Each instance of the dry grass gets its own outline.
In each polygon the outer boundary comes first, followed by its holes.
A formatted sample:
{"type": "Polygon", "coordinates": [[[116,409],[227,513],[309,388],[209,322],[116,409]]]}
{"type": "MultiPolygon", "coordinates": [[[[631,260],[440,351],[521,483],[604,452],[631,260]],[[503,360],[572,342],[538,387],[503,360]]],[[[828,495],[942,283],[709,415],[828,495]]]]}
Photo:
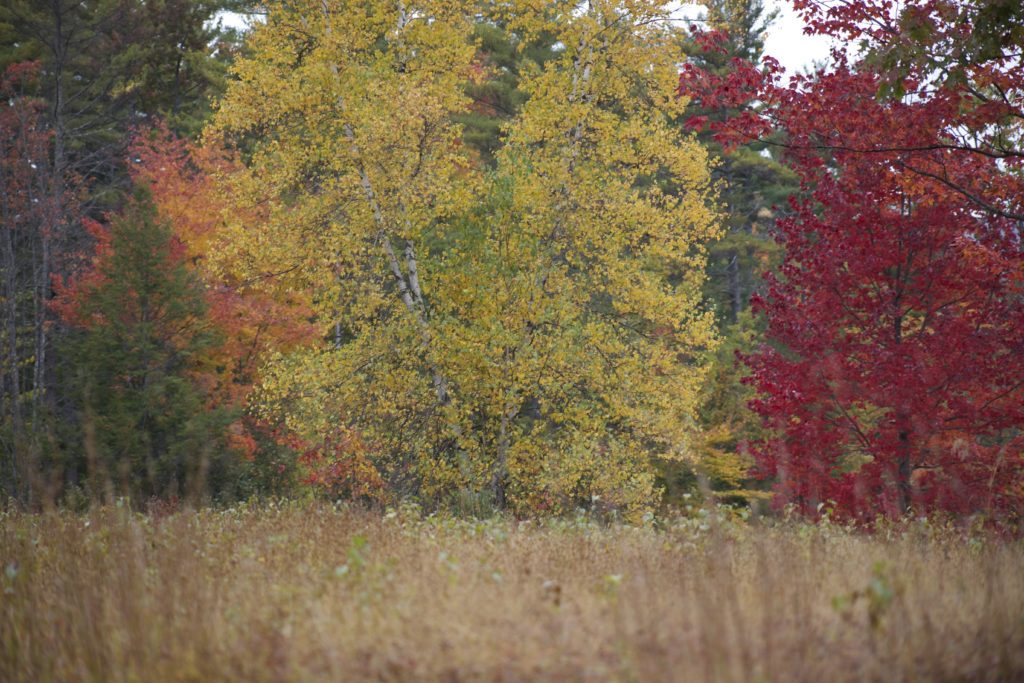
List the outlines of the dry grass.
{"type": "Polygon", "coordinates": [[[868,537],[829,526],[714,524],[686,520],[661,531],[566,521],[537,525],[496,520],[476,523],[290,505],[146,516],[111,508],[82,514],[0,515],[0,560],[5,568],[0,616],[0,681],[871,681],[1024,681],[1024,546],[922,527],[868,537]]]}

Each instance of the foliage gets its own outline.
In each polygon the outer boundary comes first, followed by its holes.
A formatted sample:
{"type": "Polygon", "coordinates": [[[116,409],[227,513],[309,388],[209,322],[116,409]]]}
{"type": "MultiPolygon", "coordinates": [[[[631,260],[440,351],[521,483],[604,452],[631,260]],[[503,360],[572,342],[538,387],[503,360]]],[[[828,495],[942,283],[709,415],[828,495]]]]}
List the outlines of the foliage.
{"type": "MultiPolygon", "coordinates": [[[[701,431],[696,448],[699,454],[695,463],[661,462],[660,471],[669,489],[669,502],[679,502],[682,492],[691,497],[702,488],[727,496],[761,497],[764,493],[748,489],[751,460],[739,445],[761,434],[760,419],[745,405],[754,392],[740,382],[747,373],[738,365],[737,352],[753,352],[763,335],[764,325],[749,314],[750,297],[763,288],[763,275],[778,266],[783,251],[772,237],[777,217],[786,213],[788,196],[799,189],[797,175],[777,160],[777,140],[752,140],[726,150],[706,127],[708,121],[725,121],[736,114],[736,108],[703,98],[699,90],[680,89],[683,96],[692,97],[680,124],[696,130],[698,140],[708,149],[714,161],[710,172],[719,192],[719,209],[725,232],[720,239],[709,244],[705,297],[714,307],[723,342],[710,363],[711,367],[701,392],[699,415],[701,431]],[[697,479],[706,479],[706,487],[695,486],[697,479]]],[[[768,10],[760,0],[705,0],[702,28],[692,26],[682,45],[687,55],[684,72],[722,77],[732,73],[737,61],[757,62],[762,56],[765,34],[778,14],[768,10]]]]}
{"type": "Polygon", "coordinates": [[[466,93],[472,101],[469,111],[455,114],[453,119],[463,127],[463,141],[479,153],[481,162],[492,168],[496,163],[496,154],[504,143],[504,130],[512,119],[517,115],[528,96],[520,87],[521,78],[531,69],[543,68],[544,64],[557,56],[554,37],[541,32],[528,43],[523,43],[522,37],[511,31],[495,11],[495,3],[485,1],[481,4],[482,14],[473,24],[473,36],[479,45],[472,72],[472,78],[466,87],[466,93]]]}
{"type": "MultiPolygon", "coordinates": [[[[1024,305],[1020,280],[1024,258],[1015,222],[978,212],[964,194],[895,165],[886,170],[873,155],[835,150],[831,155],[834,172],[816,169],[813,156],[804,157],[804,176],[815,183],[814,200],[798,206],[797,215],[779,226],[786,246],[786,264],[760,307],[769,318],[769,337],[781,347],[751,358],[755,384],[766,396],[756,407],[780,436],[759,451],[762,473],[778,476],[783,498],[808,507],[832,498],[844,512],[872,516],[880,509],[892,514],[940,509],[963,513],[981,510],[1012,517],[1020,510],[1024,465],[1018,428],[1024,421],[1024,305]]],[[[922,146],[939,137],[929,103],[876,102],[877,78],[841,70],[821,77],[820,86],[798,99],[788,121],[795,143],[805,142],[798,132],[827,124],[844,147],[922,146]],[[830,105],[836,95],[857,106],[841,112],[830,105]]],[[[915,168],[962,177],[994,173],[986,159],[943,152],[903,154],[915,168]]]]}
{"type": "MultiPolygon", "coordinates": [[[[711,173],[720,190],[720,206],[726,230],[723,238],[710,245],[706,297],[715,304],[720,325],[726,334],[733,334],[727,328],[738,323],[741,313],[748,309],[750,296],[761,287],[762,275],[777,264],[780,254],[771,236],[776,216],[786,211],[788,196],[797,191],[800,184],[795,174],[778,161],[775,140],[753,139],[725,150],[706,127],[708,123],[726,121],[737,114],[735,108],[713,100],[703,101],[700,89],[686,87],[685,77],[681,94],[692,98],[682,124],[697,130],[698,138],[716,158],[711,173]]],[[[684,42],[687,57],[683,73],[722,77],[733,73],[736,63],[757,63],[762,57],[765,34],[777,15],[777,11],[768,11],[760,0],[705,0],[706,16],[702,28],[692,27],[684,42]]]]}
{"type": "Polygon", "coordinates": [[[721,344],[716,351],[700,394],[700,430],[694,440],[695,459],[687,462],[662,461],[658,469],[666,485],[666,502],[675,505],[692,500],[695,496],[731,502],[741,502],[769,497],[763,486],[752,475],[753,459],[749,450],[749,443],[765,437],[766,433],[760,418],[748,405],[757,392],[749,384],[750,370],[739,360],[758,349],[764,341],[764,324],[749,308],[741,313],[736,324],[729,326],[721,344]]]}
{"type": "Polygon", "coordinates": [[[524,2],[501,18],[524,46],[551,35],[563,48],[543,69],[531,66],[519,85],[529,98],[510,128],[495,171],[485,177],[472,170],[452,117],[470,106],[460,87],[472,69],[475,50],[464,7],[445,3],[381,4],[353,13],[342,3],[274,6],[265,26],[256,29],[210,133],[252,150],[247,168],[229,181],[240,206],[270,206],[268,219],[258,226],[234,222],[220,261],[246,278],[269,272],[314,292],[317,318],[327,342],[322,349],[282,355],[270,364],[264,387],[264,415],[280,415],[304,438],[325,440],[340,423],[358,435],[393,494],[416,494],[435,504],[465,492],[487,493],[494,504],[522,511],[563,510],[596,500],[638,516],[653,498],[650,456],[685,457],[704,352],[714,345],[713,318],[699,306],[704,262],[702,243],[714,234],[705,153],[670,123],[686,104],[675,97],[677,37],[667,15],[652,3],[593,3],[579,13],[570,4],[540,8],[524,2]]]}
{"type": "Polygon", "coordinates": [[[208,323],[201,282],[186,267],[184,250],[167,223],[159,219],[149,194],[140,188],[122,215],[112,217],[108,227],[93,221],[88,225],[98,243],[91,267],[65,284],[55,283],[59,294],[54,304],[64,321],[75,330],[63,345],[71,375],[65,379],[79,406],[82,452],[72,450],[65,464],[69,477],[88,476],[87,485],[92,495],[129,495],[141,501],[151,496],[203,494],[208,483],[226,487],[224,461],[234,456],[223,442],[223,432],[230,415],[223,409],[205,405],[204,394],[191,374],[204,350],[215,342],[215,332],[208,323]]]}
{"type": "Polygon", "coordinates": [[[334,434],[325,438],[321,444],[307,450],[298,458],[306,472],[305,483],[333,498],[366,503],[379,503],[385,500],[387,493],[384,481],[368,457],[368,448],[355,433],[338,428],[334,434]]]}
{"type": "Polygon", "coordinates": [[[1022,105],[1018,95],[1024,75],[1024,66],[1018,57],[1024,40],[1024,6],[1017,2],[976,0],[912,0],[898,4],[888,0],[838,0],[827,5],[809,0],[794,0],[794,7],[802,15],[810,32],[856,41],[864,49],[866,66],[880,77],[880,94],[899,97],[908,91],[905,78],[924,79],[967,98],[969,108],[987,110],[984,116],[1020,114],[1022,105]]]}
{"type": "Polygon", "coordinates": [[[236,417],[227,430],[228,444],[245,455],[235,490],[236,495],[293,494],[302,481],[333,491],[332,478],[318,475],[319,467],[308,466],[329,456],[299,438],[277,419],[265,419],[252,412],[254,391],[261,379],[261,368],[269,355],[307,347],[318,342],[317,327],[309,322],[313,307],[309,295],[286,286],[270,273],[241,279],[217,266],[212,256],[226,228],[225,215],[234,210],[234,218],[257,223],[266,216],[262,208],[241,214],[224,195],[217,180],[241,169],[239,159],[213,144],[198,145],[179,138],[159,124],[137,136],[131,149],[133,177],[149,186],[161,215],[170,221],[185,250],[187,265],[204,281],[209,323],[218,332],[219,342],[205,350],[193,375],[207,396],[206,405],[230,409],[236,417]]]}
{"type": "Polygon", "coordinates": [[[45,454],[41,434],[50,417],[47,389],[50,379],[48,332],[53,319],[46,305],[49,274],[55,252],[61,243],[61,206],[70,202],[51,167],[52,133],[45,124],[46,102],[32,96],[41,66],[33,61],[8,66],[0,79],[0,250],[0,374],[2,381],[0,388],[0,480],[7,495],[31,501],[39,482],[33,481],[38,460],[45,454]]]}
{"type": "Polygon", "coordinates": [[[250,54],[236,64],[238,79],[222,104],[211,136],[221,134],[251,147],[250,167],[232,175],[230,181],[242,216],[248,207],[269,206],[266,217],[256,225],[232,219],[219,249],[219,268],[257,286],[279,286],[310,290],[320,336],[330,337],[335,347],[283,355],[267,369],[263,415],[284,418],[287,427],[316,444],[334,434],[343,410],[371,409],[383,416],[419,405],[431,423],[390,427],[382,419],[372,436],[389,442],[394,460],[378,463],[397,489],[422,445],[443,437],[449,419],[435,407],[448,402],[446,382],[437,366],[436,351],[426,345],[431,333],[415,266],[424,256],[422,243],[436,222],[454,214],[470,200],[475,186],[449,115],[465,103],[461,90],[474,52],[464,17],[442,4],[418,7],[374,5],[365,12],[351,12],[347,6],[310,3],[274,7],[265,25],[255,29],[249,41],[250,54]],[[368,392],[358,381],[370,370],[385,380],[368,392]],[[304,399],[285,410],[269,410],[271,403],[297,396],[304,399]],[[420,371],[430,372],[431,384],[420,385],[420,371]]]}
{"type": "MultiPolygon", "coordinates": [[[[873,72],[884,47],[864,24],[883,25],[890,3],[841,3],[831,14],[808,8],[813,31],[864,32],[868,57],[851,67],[839,55],[832,70],[793,79],[787,88],[776,83],[777,65],[766,59],[763,72],[743,63],[725,77],[684,74],[688,87],[700,89],[705,100],[738,107],[739,113],[730,120],[710,124],[728,145],[778,129],[786,132],[788,159],[813,197],[794,203],[795,216],[780,223],[780,239],[786,250],[785,266],[758,307],[767,317],[773,347],[749,357],[754,384],[763,395],[754,405],[774,434],[756,450],[761,475],[775,478],[779,502],[794,502],[807,512],[833,500],[839,514],[869,518],[881,511],[891,516],[939,509],[962,514],[984,511],[1011,523],[1019,514],[1024,476],[1020,427],[1024,420],[1024,357],[1021,241],[1018,221],[1022,205],[1020,158],[1011,146],[1021,127],[1014,121],[1021,96],[1013,59],[998,58],[971,66],[965,74],[936,86],[929,66],[920,66],[899,83],[899,91],[914,95],[895,100],[885,78],[873,72]],[[742,107],[753,98],[767,105],[765,110],[742,107]]],[[[962,30],[941,25],[939,30],[964,38],[962,30]]],[[[937,46],[958,53],[956,41],[937,46]]]]}
{"type": "MultiPolygon", "coordinates": [[[[315,341],[317,331],[308,321],[312,313],[308,295],[280,287],[268,279],[259,288],[212,266],[210,256],[224,227],[224,215],[231,206],[217,185],[216,178],[237,171],[241,165],[234,157],[212,145],[200,146],[178,138],[160,124],[137,136],[131,148],[133,177],[148,186],[160,215],[172,225],[175,237],[182,244],[186,266],[203,281],[208,322],[218,333],[218,343],[206,349],[192,374],[205,393],[207,406],[229,408],[239,416],[229,427],[228,438],[233,448],[243,451],[250,463],[270,459],[289,470],[294,468],[296,454],[307,447],[293,444],[278,425],[257,418],[248,409],[263,361],[269,354],[294,350],[315,341]]],[[[259,221],[264,213],[257,211],[243,216],[246,220],[259,221]]],[[[277,485],[264,482],[273,489],[277,485]]]]}

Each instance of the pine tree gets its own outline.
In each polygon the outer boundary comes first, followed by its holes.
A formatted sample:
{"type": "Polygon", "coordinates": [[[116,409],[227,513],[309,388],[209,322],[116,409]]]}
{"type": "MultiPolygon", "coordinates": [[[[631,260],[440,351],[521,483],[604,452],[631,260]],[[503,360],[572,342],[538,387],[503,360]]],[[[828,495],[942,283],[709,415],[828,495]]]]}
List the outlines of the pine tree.
{"type": "Polygon", "coordinates": [[[89,227],[98,244],[92,266],[60,289],[55,308],[72,330],[62,347],[64,377],[78,408],[78,427],[70,434],[64,473],[72,482],[84,473],[91,495],[129,495],[141,500],[153,496],[199,494],[221,474],[219,458],[228,457],[221,434],[230,416],[206,402],[192,375],[198,357],[216,340],[207,319],[203,285],[186,266],[183,248],[168,224],[160,220],[147,192],[138,188],[122,214],[113,217],[108,227],[90,220],[89,227]]]}
{"type": "MultiPolygon", "coordinates": [[[[722,238],[709,246],[705,299],[715,308],[723,342],[715,356],[702,397],[700,421],[702,427],[701,452],[696,469],[687,464],[663,463],[661,472],[673,500],[678,493],[692,492],[698,477],[706,477],[708,486],[719,495],[742,499],[763,495],[747,488],[747,471],[752,463],[741,451],[741,443],[761,437],[760,420],[746,405],[755,393],[741,381],[748,373],[738,362],[735,354],[752,352],[762,340],[764,324],[750,314],[750,299],[762,286],[764,275],[778,265],[782,252],[773,237],[775,221],[787,213],[788,197],[799,190],[798,176],[778,161],[773,146],[756,140],[727,149],[708,130],[708,123],[728,121],[737,111],[694,98],[682,123],[698,130],[698,138],[717,160],[711,172],[719,190],[719,203],[725,230],[722,238]]],[[[688,77],[721,77],[733,71],[735,59],[757,64],[763,56],[765,33],[778,14],[767,9],[762,0],[704,0],[706,25],[689,33],[684,44],[687,56],[681,93],[698,95],[685,87],[688,77]]]]}
{"type": "MultiPolygon", "coordinates": [[[[712,174],[719,184],[721,208],[727,233],[710,248],[706,294],[715,304],[723,330],[739,322],[740,314],[749,307],[750,297],[759,287],[763,273],[778,261],[778,252],[771,238],[772,227],[778,214],[785,211],[788,197],[800,188],[796,175],[776,160],[776,154],[766,142],[751,141],[727,150],[716,140],[706,126],[710,123],[724,121],[737,113],[732,109],[716,106],[707,106],[696,97],[687,112],[686,124],[698,129],[698,137],[719,161],[712,174]]],[[[707,26],[690,34],[685,43],[687,55],[686,72],[720,76],[731,71],[736,59],[756,64],[762,59],[765,33],[778,14],[767,10],[762,0],[704,0],[707,26]]],[[[683,88],[683,94],[695,94],[683,88]]]]}
{"type": "Polygon", "coordinates": [[[507,22],[502,19],[494,2],[482,3],[481,13],[473,28],[474,38],[478,44],[475,73],[465,89],[472,102],[470,111],[455,115],[454,120],[463,126],[463,140],[478,152],[484,165],[492,167],[496,164],[496,155],[504,142],[503,130],[518,113],[527,99],[527,95],[520,86],[522,79],[532,70],[540,69],[557,56],[554,36],[544,31],[525,43],[521,36],[510,30],[507,22]]]}

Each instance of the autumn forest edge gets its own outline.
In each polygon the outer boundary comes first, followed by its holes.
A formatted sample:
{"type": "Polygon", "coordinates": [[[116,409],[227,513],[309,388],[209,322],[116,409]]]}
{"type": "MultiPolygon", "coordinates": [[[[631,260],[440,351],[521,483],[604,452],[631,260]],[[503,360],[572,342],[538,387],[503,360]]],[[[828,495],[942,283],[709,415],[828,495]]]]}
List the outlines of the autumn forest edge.
{"type": "Polygon", "coordinates": [[[581,510],[631,523],[692,507],[698,501],[873,524],[877,519],[934,515],[1019,530],[1024,498],[1024,9],[1001,0],[792,0],[809,33],[833,38],[832,57],[801,74],[787,74],[763,47],[775,13],[759,0],[705,0],[701,20],[681,22],[678,10],[642,0],[465,2],[461,0],[302,0],[258,5],[241,0],[9,0],[0,11],[0,155],[2,236],[0,271],[0,481],[6,501],[29,508],[102,502],[220,504],[257,498],[316,497],[382,507],[404,501],[465,515],[557,516],[581,510]],[[245,31],[223,27],[224,13],[251,19],[245,31]]]}

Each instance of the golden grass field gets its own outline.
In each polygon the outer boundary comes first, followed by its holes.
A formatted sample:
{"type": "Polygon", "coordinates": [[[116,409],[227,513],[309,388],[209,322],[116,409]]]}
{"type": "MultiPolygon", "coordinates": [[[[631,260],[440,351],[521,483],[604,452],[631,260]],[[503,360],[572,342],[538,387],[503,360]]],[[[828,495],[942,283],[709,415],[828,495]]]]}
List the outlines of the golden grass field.
{"type": "Polygon", "coordinates": [[[1024,681],[1024,544],[917,523],[865,536],[830,524],[811,526],[794,521],[727,522],[709,518],[682,519],[659,529],[600,525],[584,519],[526,523],[497,519],[478,522],[422,517],[409,510],[384,515],[309,504],[282,504],[146,516],[111,507],[86,513],[1,514],[0,681],[746,681],[1024,681]]]}

